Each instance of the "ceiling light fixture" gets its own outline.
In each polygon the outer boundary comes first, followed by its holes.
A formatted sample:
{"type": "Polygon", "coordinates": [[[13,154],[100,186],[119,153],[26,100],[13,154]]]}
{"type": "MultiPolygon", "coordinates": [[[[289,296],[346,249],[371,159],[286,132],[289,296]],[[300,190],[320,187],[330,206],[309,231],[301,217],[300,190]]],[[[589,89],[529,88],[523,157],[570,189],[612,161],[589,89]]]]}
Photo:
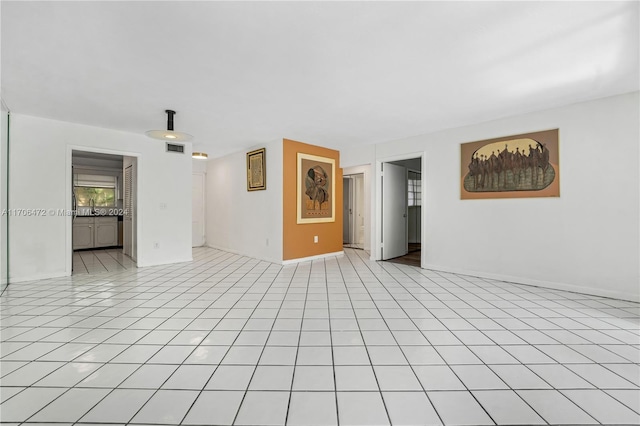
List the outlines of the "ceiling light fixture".
{"type": "Polygon", "coordinates": [[[172,110],[164,110],[167,114],[167,130],[150,130],[144,133],[149,137],[161,140],[184,141],[189,141],[194,137],[191,135],[186,133],[174,131],[174,127],[173,116],[177,113],[172,110]]]}
{"type": "Polygon", "coordinates": [[[193,152],[192,154],[192,158],[197,159],[203,160],[207,160],[208,158],[208,154],[203,152],[193,152]]]}

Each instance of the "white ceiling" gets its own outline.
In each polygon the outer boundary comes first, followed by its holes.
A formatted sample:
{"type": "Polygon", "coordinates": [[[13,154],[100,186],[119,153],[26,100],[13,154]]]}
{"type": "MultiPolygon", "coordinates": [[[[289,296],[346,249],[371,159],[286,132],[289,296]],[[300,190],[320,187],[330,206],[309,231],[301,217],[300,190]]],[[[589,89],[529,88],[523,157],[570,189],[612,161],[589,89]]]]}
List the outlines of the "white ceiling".
{"type": "Polygon", "coordinates": [[[205,150],[213,157],[283,137],[336,148],[380,142],[639,89],[639,2],[255,2],[1,2],[2,97],[14,112],[140,133],[166,127],[165,108],[176,109],[175,129],[193,134],[196,150],[205,150]]]}

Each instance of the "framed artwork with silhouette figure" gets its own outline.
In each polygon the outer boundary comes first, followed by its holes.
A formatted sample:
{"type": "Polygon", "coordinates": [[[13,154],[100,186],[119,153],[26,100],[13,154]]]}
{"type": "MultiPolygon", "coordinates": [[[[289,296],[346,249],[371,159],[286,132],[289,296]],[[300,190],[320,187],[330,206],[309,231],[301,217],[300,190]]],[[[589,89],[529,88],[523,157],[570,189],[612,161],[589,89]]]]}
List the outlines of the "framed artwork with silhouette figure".
{"type": "Polygon", "coordinates": [[[335,222],[335,159],[301,153],[297,153],[297,224],[313,223],[335,222]]]}

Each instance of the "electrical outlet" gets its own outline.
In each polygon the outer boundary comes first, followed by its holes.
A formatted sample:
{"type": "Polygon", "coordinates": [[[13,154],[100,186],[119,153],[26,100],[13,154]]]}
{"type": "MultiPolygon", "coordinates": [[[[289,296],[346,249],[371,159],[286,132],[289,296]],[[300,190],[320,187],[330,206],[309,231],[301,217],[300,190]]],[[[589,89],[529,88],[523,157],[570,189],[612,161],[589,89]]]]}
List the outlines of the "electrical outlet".
{"type": "Polygon", "coordinates": [[[158,242],[154,242],[153,246],[155,250],[156,249],[159,249],[159,244],[158,242]]]}
{"type": "Polygon", "coordinates": [[[269,246],[269,240],[267,237],[266,242],[266,246],[269,246]]]}
{"type": "Polygon", "coordinates": [[[167,204],[165,203],[160,203],[160,209],[162,210],[166,210],[167,208],[167,204]]]}
{"type": "Polygon", "coordinates": [[[314,243],[318,243],[318,236],[314,236],[314,243]]]}

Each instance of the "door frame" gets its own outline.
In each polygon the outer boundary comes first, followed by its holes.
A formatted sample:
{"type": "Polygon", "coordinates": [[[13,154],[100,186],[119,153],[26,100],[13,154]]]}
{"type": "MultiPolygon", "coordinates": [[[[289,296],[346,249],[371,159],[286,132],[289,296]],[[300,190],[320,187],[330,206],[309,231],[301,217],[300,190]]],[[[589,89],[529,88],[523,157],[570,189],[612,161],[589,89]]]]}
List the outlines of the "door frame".
{"type": "Polygon", "coordinates": [[[353,221],[354,215],[353,211],[355,207],[354,206],[354,178],[350,175],[343,175],[343,245],[345,244],[344,240],[344,228],[345,224],[348,224],[348,240],[346,244],[353,244],[354,238],[354,225],[353,221]],[[345,204],[344,206],[345,195],[348,195],[348,204],[351,208],[350,216],[345,217],[345,204]],[[350,190],[345,191],[346,186],[350,190]]]}
{"type": "MultiPolygon", "coordinates": [[[[382,186],[383,176],[382,167],[383,163],[420,158],[421,160],[421,197],[424,204],[425,196],[425,175],[426,157],[424,151],[414,152],[415,153],[401,154],[387,157],[377,158],[375,164],[375,218],[374,235],[372,235],[372,241],[371,260],[382,260],[382,207],[383,209],[382,200],[383,195],[382,186]]],[[[425,210],[423,207],[421,210],[421,239],[423,246],[425,239],[425,228],[424,224],[425,210]]],[[[421,250],[421,268],[425,263],[425,250],[421,250]]]]}
{"type": "MultiPolygon", "coordinates": [[[[141,179],[139,178],[142,166],[142,154],[134,152],[108,149],[78,145],[67,145],[66,160],[66,178],[65,204],[71,211],[72,207],[72,187],[73,183],[72,166],[72,157],[73,151],[77,151],[118,155],[132,157],[136,157],[137,161],[136,188],[137,193],[136,206],[136,217],[135,221],[136,229],[136,238],[139,242],[142,234],[142,223],[139,219],[141,216],[142,207],[139,201],[139,195],[142,189],[141,179]]],[[[73,228],[73,215],[66,215],[66,222],[65,237],[66,235],[65,252],[66,263],[65,268],[65,276],[72,276],[73,248],[72,236],[73,228]]],[[[139,263],[139,254],[136,247],[136,257],[139,263]]]]}
{"type": "Polygon", "coordinates": [[[364,173],[350,174],[353,182],[353,195],[352,200],[354,213],[352,218],[353,234],[353,240],[355,245],[361,245],[363,250],[365,246],[366,212],[365,204],[365,178],[364,173]],[[361,225],[363,229],[361,242],[359,239],[361,225]],[[362,225],[359,224],[359,217],[363,217],[362,225]],[[362,184],[359,190],[358,181],[362,184]]]}
{"type": "Polygon", "coordinates": [[[354,166],[348,166],[343,168],[343,176],[363,175],[362,202],[362,212],[364,227],[363,244],[363,248],[370,256],[375,245],[374,238],[375,236],[373,228],[375,224],[374,193],[374,185],[373,176],[375,164],[370,163],[354,166]]]}

